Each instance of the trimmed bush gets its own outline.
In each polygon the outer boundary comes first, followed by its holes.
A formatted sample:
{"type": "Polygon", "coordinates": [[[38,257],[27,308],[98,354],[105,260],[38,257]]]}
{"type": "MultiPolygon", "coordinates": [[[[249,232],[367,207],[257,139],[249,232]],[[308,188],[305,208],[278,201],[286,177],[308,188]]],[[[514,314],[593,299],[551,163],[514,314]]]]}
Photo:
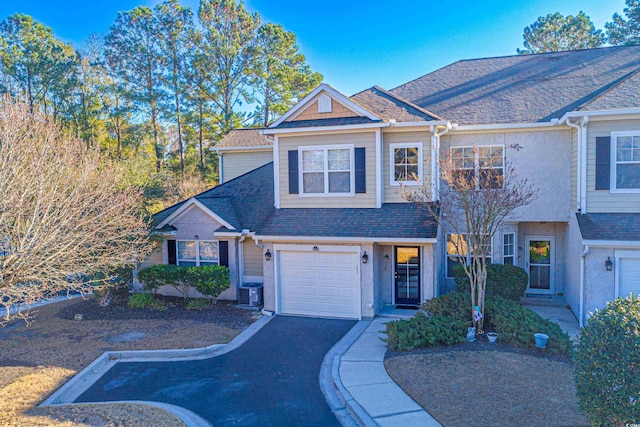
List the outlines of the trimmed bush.
{"type": "Polygon", "coordinates": [[[143,285],[143,289],[155,294],[160,286],[170,285],[179,292],[185,300],[188,300],[189,289],[192,287],[204,295],[215,300],[216,297],[230,286],[229,271],[227,267],[221,266],[199,266],[193,267],[179,266],[171,264],[161,264],[151,266],[140,271],[138,276],[143,285]]]}
{"type": "MultiPolygon", "coordinates": [[[[526,271],[519,267],[510,265],[494,264],[489,264],[487,267],[487,279],[485,297],[496,296],[518,302],[527,288],[528,278],[526,271]]],[[[470,286],[468,278],[465,273],[463,267],[459,265],[454,265],[454,275],[457,285],[456,290],[462,292],[470,292],[470,286]]]]}
{"type": "Polygon", "coordinates": [[[396,320],[386,324],[387,342],[389,348],[393,350],[408,351],[418,348],[434,346],[451,345],[465,341],[464,334],[470,322],[457,319],[450,317],[427,317],[423,313],[419,313],[411,319],[405,320],[396,320]]]}
{"type": "Polygon", "coordinates": [[[586,326],[581,329],[578,343],[574,352],[575,376],[579,407],[593,425],[634,425],[640,421],[640,297],[618,298],[607,305],[604,309],[596,311],[588,320],[586,326]]]}
{"type": "Polygon", "coordinates": [[[148,308],[158,310],[163,310],[167,308],[163,301],[158,300],[150,294],[135,294],[130,296],[127,305],[130,308],[148,308]]]}

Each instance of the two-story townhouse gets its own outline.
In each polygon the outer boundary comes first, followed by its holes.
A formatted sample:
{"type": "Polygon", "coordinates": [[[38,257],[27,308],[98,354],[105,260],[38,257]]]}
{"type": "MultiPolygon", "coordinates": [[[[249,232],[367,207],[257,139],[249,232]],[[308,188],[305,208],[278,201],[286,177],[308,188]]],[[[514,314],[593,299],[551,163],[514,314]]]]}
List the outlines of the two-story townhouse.
{"type": "Polygon", "coordinates": [[[462,159],[470,170],[483,167],[486,155],[512,165],[517,173],[539,188],[539,198],[513,214],[494,238],[491,250],[492,262],[520,265],[529,275],[528,295],[564,295],[579,320],[617,295],[640,292],[640,110],[637,99],[640,47],[635,46],[460,61],[387,92],[376,86],[348,98],[324,83],[265,130],[233,130],[216,147],[221,159],[221,185],[156,214],[158,232],[164,237],[162,247],[147,263],[166,262],[189,265],[214,262],[230,266],[233,287],[221,297],[237,299],[239,287],[247,283],[263,283],[265,309],[276,313],[353,318],[372,317],[385,305],[419,303],[453,288],[450,265],[469,253],[458,253],[448,241],[463,238],[438,229],[426,211],[403,199],[400,190],[426,186],[435,203],[440,185],[437,158],[445,152],[462,159]]]}

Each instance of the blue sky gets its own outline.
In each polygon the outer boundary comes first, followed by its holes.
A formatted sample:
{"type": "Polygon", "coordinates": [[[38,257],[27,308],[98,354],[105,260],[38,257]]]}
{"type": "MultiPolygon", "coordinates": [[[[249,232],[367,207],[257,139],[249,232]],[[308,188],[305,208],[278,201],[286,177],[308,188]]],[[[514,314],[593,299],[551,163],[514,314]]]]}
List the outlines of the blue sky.
{"type": "MultiPolygon", "coordinates": [[[[259,13],[264,21],[279,23],[297,35],[299,46],[313,69],[322,73],[326,82],[345,94],[350,95],[374,85],[390,89],[460,59],[510,55],[522,46],[522,34],[524,27],[535,21],[537,17],[549,13],[576,14],[581,10],[591,17],[598,28],[602,28],[615,12],[623,13],[624,0],[497,0],[419,1],[397,0],[393,2],[378,0],[361,1],[327,0],[316,2],[277,0],[245,0],[245,7],[259,13]]],[[[140,5],[154,5],[160,0],[0,0],[0,20],[16,12],[28,14],[52,28],[57,36],[78,46],[92,33],[105,34],[113,22],[119,10],[128,10],[140,5]]],[[[199,0],[183,0],[182,3],[197,11],[199,0]]]]}

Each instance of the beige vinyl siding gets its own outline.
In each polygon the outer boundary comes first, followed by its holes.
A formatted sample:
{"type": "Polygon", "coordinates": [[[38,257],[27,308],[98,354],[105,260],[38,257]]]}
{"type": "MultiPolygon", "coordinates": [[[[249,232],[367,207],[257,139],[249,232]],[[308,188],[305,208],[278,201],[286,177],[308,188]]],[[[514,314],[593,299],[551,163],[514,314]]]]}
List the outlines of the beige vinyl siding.
{"type": "Polygon", "coordinates": [[[245,240],[243,243],[244,271],[244,276],[254,276],[263,277],[263,265],[262,250],[257,246],[253,240],[245,240]]]}
{"type": "Polygon", "coordinates": [[[318,113],[318,104],[317,99],[321,96],[327,93],[323,91],[310,101],[307,107],[306,107],[297,115],[292,119],[286,121],[314,120],[318,119],[337,118],[352,117],[361,116],[358,114],[332,99],[332,111],[325,113],[318,113]]]}
{"type": "Polygon", "coordinates": [[[223,152],[222,154],[223,182],[226,182],[273,161],[273,153],[271,149],[268,149],[263,151],[223,152]]]}
{"type": "Polygon", "coordinates": [[[574,128],[571,128],[571,197],[570,206],[572,210],[577,210],[577,176],[578,172],[577,168],[578,158],[578,130],[574,128]]]}
{"type": "Polygon", "coordinates": [[[595,190],[595,145],[596,137],[611,137],[611,132],[618,131],[640,131],[640,119],[633,120],[621,120],[599,121],[591,120],[588,124],[587,159],[587,212],[594,213],[621,212],[637,213],[640,212],[640,193],[612,193],[608,190],[595,190]]]}
{"type": "MultiPolygon", "coordinates": [[[[390,159],[390,145],[397,143],[422,143],[423,169],[423,184],[430,188],[431,186],[431,156],[430,141],[431,137],[430,132],[424,131],[419,132],[387,132],[383,133],[383,186],[384,190],[383,203],[390,203],[407,202],[401,196],[401,187],[397,186],[391,186],[390,173],[390,163],[393,159],[390,159]]],[[[422,187],[407,187],[408,190],[414,189],[418,190],[422,187]]]]}
{"type": "Polygon", "coordinates": [[[375,132],[359,132],[357,133],[348,133],[283,137],[279,137],[280,191],[280,208],[376,208],[375,132]],[[342,145],[352,144],[356,148],[362,147],[366,148],[366,193],[356,194],[352,196],[334,196],[330,195],[318,196],[302,196],[298,194],[289,194],[288,159],[288,150],[295,150],[305,146],[342,145]]]}

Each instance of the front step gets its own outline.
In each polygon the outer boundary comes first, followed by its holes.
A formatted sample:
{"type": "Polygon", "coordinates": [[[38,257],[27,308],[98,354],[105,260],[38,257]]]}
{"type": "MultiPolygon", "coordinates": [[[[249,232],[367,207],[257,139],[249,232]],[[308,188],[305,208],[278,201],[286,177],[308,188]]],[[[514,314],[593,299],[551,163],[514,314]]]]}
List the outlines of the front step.
{"type": "Polygon", "coordinates": [[[520,300],[520,304],[524,306],[535,306],[556,307],[560,307],[565,308],[569,307],[567,303],[562,295],[529,295],[525,294],[520,300]]]}

